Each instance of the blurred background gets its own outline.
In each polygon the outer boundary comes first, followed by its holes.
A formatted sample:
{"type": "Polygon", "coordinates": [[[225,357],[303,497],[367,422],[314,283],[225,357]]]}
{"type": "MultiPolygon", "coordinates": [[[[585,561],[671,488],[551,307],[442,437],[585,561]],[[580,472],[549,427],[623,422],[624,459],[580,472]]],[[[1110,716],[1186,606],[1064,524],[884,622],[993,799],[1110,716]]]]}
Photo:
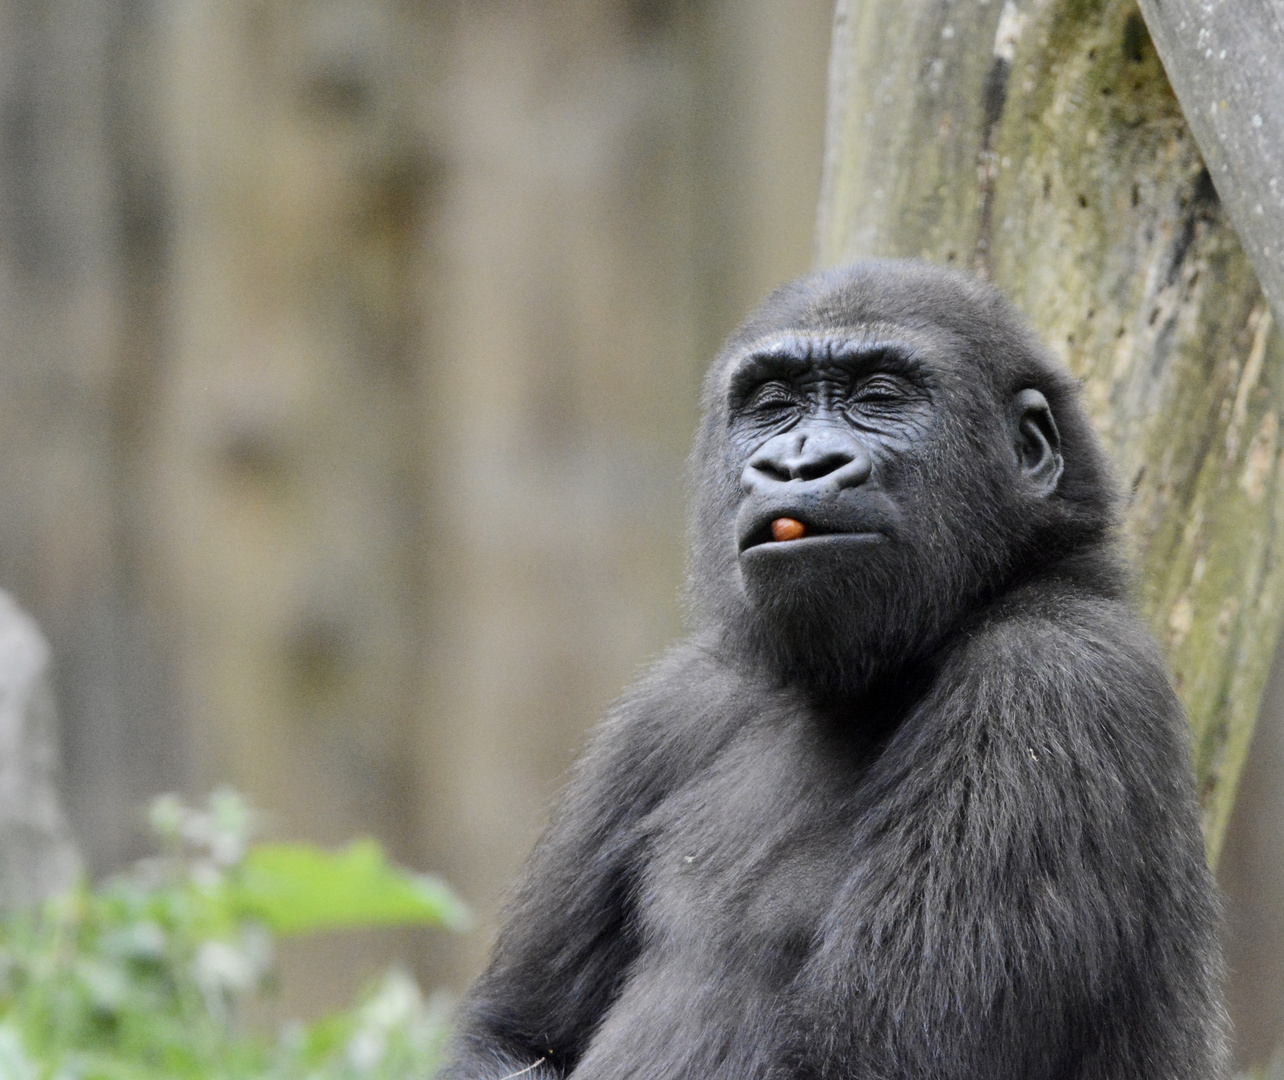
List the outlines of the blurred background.
{"type": "Polygon", "coordinates": [[[411,960],[425,986],[462,987],[481,962],[501,892],[537,833],[588,725],[678,630],[684,539],[683,471],[703,368],[722,338],[768,287],[809,268],[820,174],[831,0],[0,0],[0,583],[37,617],[53,647],[67,809],[91,870],[104,874],[147,850],[145,808],[153,793],[233,784],[266,813],[272,834],[336,844],[371,833],[401,862],[445,875],[473,905],[482,926],[465,939],[405,931],[286,943],[282,1011],[308,1014],[340,1002],[393,959],[411,960]]]}
{"type": "MultiPolygon", "coordinates": [[[[683,469],[703,368],[722,338],[767,288],[809,268],[821,164],[830,0],[0,0],[0,583],[37,617],[53,646],[67,809],[92,872],[108,873],[147,850],[143,811],[154,793],[233,785],[264,811],[272,834],[333,844],[373,834],[404,864],[441,873],[472,903],[481,927],[463,939],[401,930],[286,943],[280,1010],[306,1016],[340,1003],[393,960],[411,964],[425,986],[463,987],[483,959],[503,889],[538,831],[587,726],[679,629],[684,538],[683,469]]],[[[1275,679],[1221,868],[1231,899],[1232,1000],[1243,1046],[1259,1057],[1284,1022],[1284,869],[1278,851],[1284,811],[1284,683],[1275,679]]]]}

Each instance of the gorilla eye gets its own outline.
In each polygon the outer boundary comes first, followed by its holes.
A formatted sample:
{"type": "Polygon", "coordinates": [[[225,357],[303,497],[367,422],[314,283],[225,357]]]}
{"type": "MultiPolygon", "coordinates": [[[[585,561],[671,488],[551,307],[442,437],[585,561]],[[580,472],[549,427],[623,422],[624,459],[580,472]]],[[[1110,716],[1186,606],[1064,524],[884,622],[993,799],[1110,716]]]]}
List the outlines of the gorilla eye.
{"type": "Polygon", "coordinates": [[[875,374],[858,382],[854,388],[851,397],[851,404],[856,407],[865,406],[889,406],[904,401],[907,395],[907,388],[902,380],[888,374],[875,374]]]}
{"type": "Polygon", "coordinates": [[[767,412],[794,407],[797,403],[796,397],[785,384],[777,381],[770,381],[761,386],[750,396],[747,407],[751,410],[767,412]]]}

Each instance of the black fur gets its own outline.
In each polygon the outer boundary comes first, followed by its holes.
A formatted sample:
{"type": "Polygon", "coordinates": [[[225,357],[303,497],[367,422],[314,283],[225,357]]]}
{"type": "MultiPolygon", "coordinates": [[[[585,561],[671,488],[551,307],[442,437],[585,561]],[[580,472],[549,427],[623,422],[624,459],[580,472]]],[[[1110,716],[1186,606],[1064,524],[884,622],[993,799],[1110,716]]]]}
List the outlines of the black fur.
{"type": "Polygon", "coordinates": [[[529,859],[490,964],[463,1004],[448,1078],[627,1080],[1210,1080],[1225,1071],[1215,892],[1204,859],[1188,764],[1186,722],[1154,646],[1126,604],[1126,580],[1112,540],[1115,499],[1110,473],[1072,384],[993,289],[923,264],[874,262],[805,278],[774,293],[726,345],[705,382],[705,416],[692,459],[691,633],[612,708],[578,765],[553,822],[529,859]],[[813,535],[790,545],[769,542],[771,518],[802,520],[813,535]]]}

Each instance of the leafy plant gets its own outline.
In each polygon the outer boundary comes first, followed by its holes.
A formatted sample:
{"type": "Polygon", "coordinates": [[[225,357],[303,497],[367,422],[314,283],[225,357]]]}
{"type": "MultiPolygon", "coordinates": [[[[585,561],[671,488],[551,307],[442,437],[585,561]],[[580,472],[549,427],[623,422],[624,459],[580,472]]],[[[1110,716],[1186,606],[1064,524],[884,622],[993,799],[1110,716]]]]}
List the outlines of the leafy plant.
{"type": "Polygon", "coordinates": [[[418,924],[460,929],[468,923],[466,909],[441,881],[391,866],[376,842],[361,839],[337,854],[305,844],[248,844],[253,818],[240,797],[226,790],[214,792],[204,810],[189,808],[171,796],[156,800],[150,816],[165,852],[97,888],[81,885],[35,911],[12,916],[0,927],[0,1080],[370,1080],[427,1077],[433,1073],[444,1033],[444,1007],[438,999],[425,1000],[408,974],[392,971],[354,1007],[308,1025],[289,1025],[275,1040],[250,1031],[245,1024],[246,1005],[270,985],[274,937],[314,931],[389,924],[418,924]]]}

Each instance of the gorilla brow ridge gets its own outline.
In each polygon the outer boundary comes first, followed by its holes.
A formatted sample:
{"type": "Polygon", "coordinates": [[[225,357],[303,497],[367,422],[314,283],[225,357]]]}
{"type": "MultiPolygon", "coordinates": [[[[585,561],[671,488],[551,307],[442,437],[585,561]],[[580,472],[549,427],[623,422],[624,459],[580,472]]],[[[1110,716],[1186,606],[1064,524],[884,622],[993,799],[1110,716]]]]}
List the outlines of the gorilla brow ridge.
{"type": "Polygon", "coordinates": [[[755,346],[744,353],[731,367],[728,389],[728,401],[738,403],[757,385],[768,378],[787,376],[807,370],[819,359],[845,366],[888,370],[921,380],[927,365],[916,347],[900,338],[869,336],[866,331],[855,330],[848,334],[831,333],[820,336],[786,336],[755,346]],[[864,334],[862,338],[852,337],[856,333],[864,334]]]}

